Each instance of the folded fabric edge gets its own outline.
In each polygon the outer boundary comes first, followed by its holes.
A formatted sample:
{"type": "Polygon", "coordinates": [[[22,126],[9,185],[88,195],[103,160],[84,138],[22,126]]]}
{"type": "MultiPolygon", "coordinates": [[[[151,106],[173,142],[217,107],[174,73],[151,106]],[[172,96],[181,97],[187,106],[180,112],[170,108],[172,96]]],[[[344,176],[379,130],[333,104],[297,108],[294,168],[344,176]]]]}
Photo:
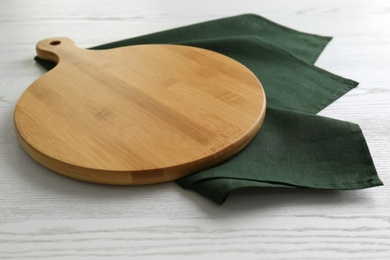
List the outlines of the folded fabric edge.
{"type": "MultiPolygon", "coordinates": [[[[329,95],[327,99],[320,103],[315,107],[313,107],[313,111],[310,113],[316,114],[331,104],[336,100],[340,98],[345,94],[359,85],[359,82],[351,79],[340,76],[329,71],[307,62],[300,59],[280,48],[276,46],[271,46],[269,47],[277,49],[282,52],[286,55],[292,58],[297,62],[302,64],[306,66],[309,65],[311,66],[311,69],[318,71],[324,74],[328,77],[339,81],[341,87],[335,89],[331,92],[328,92],[329,95]]],[[[327,42],[323,47],[318,49],[318,56],[320,55],[327,42]]]]}
{"type": "MultiPolygon", "coordinates": [[[[193,191],[214,202],[219,205],[222,205],[226,200],[229,195],[233,192],[237,190],[248,188],[295,188],[290,185],[286,185],[278,183],[266,182],[256,182],[251,180],[239,179],[235,179],[233,180],[229,178],[213,178],[215,179],[205,180],[205,182],[201,181],[189,188],[193,191]],[[223,185],[214,184],[219,181],[222,181],[223,185]],[[217,189],[214,187],[219,187],[217,189]]],[[[188,188],[181,187],[185,189],[190,189],[188,188]]]]}
{"type": "Polygon", "coordinates": [[[283,30],[296,33],[305,36],[313,36],[317,37],[318,43],[317,49],[316,49],[311,57],[308,61],[304,61],[313,64],[317,61],[317,60],[323,51],[329,43],[329,42],[334,38],[330,36],[326,36],[310,33],[305,32],[288,27],[270,20],[266,18],[256,14],[251,13],[240,15],[249,17],[251,16],[255,18],[256,19],[260,19],[269,23],[276,27],[277,27],[283,30]]]}
{"type": "Polygon", "coordinates": [[[380,186],[384,185],[382,181],[380,180],[373,160],[369,149],[368,144],[365,138],[362,130],[360,126],[358,125],[359,130],[361,134],[354,135],[355,139],[359,144],[361,148],[361,150],[360,154],[362,161],[366,163],[366,173],[374,177],[376,177],[372,179],[373,186],[380,186]]]}
{"type": "Polygon", "coordinates": [[[241,16],[252,16],[258,18],[256,19],[261,19],[283,30],[292,32],[307,36],[314,36],[318,37],[319,42],[317,48],[311,57],[308,62],[312,64],[314,64],[317,60],[326,47],[333,38],[332,36],[326,36],[310,33],[305,32],[288,27],[270,20],[266,18],[256,14],[248,13],[249,14],[244,14],[241,16]]]}
{"type": "Polygon", "coordinates": [[[237,17],[241,16],[246,17],[244,16],[248,17],[252,16],[256,19],[261,19],[271,24],[276,27],[279,27],[280,29],[308,36],[314,36],[318,37],[319,42],[316,50],[313,54],[311,58],[307,62],[314,64],[317,60],[323,51],[329,43],[329,42],[334,38],[330,36],[326,36],[310,33],[305,32],[288,27],[279,23],[277,23],[262,16],[252,13],[248,13],[241,15],[237,16],[237,17]]]}
{"type": "MultiPolygon", "coordinates": [[[[368,181],[378,179],[380,184],[382,183],[379,178],[366,141],[361,128],[358,124],[353,123],[320,115],[314,115],[310,113],[292,111],[287,109],[268,107],[267,113],[269,117],[276,115],[284,114],[284,117],[281,117],[277,120],[283,120],[285,117],[294,118],[294,123],[300,125],[300,123],[295,119],[300,118],[306,118],[303,120],[317,120],[317,126],[321,121],[323,125],[328,125],[328,127],[332,125],[335,127],[340,128],[340,123],[343,123],[343,131],[338,134],[331,137],[333,139],[343,139],[349,136],[352,141],[357,145],[356,162],[360,162],[359,166],[361,166],[364,171],[360,171],[363,178],[362,184],[368,181]],[[369,176],[369,178],[364,178],[364,176],[369,176]]],[[[202,177],[204,178],[196,178],[200,175],[194,174],[184,177],[178,181],[183,188],[186,188],[194,184],[199,181],[221,177],[222,178],[230,178],[234,179],[237,177],[231,173],[221,173],[216,177],[211,174],[203,172],[202,177]]],[[[333,187],[336,183],[327,181],[326,183],[316,183],[320,189],[323,189],[330,185],[333,187]]],[[[303,184],[300,179],[298,183],[285,183],[285,184],[304,187],[304,186],[309,187],[313,183],[303,184]]],[[[275,182],[282,182],[269,179],[262,179],[258,181],[275,182]]],[[[338,185],[340,188],[344,188],[344,185],[351,185],[352,183],[348,182],[341,185],[338,185]]],[[[358,185],[352,187],[359,188],[364,188],[359,181],[358,185]]],[[[237,156],[240,156],[245,150],[244,150],[233,157],[230,160],[237,156]]],[[[252,179],[244,178],[240,177],[239,179],[254,180],[252,179]]],[[[288,128],[295,128],[291,124],[288,128]]],[[[258,134],[262,134],[261,129],[258,134]]],[[[320,142],[317,138],[315,142],[320,142]]],[[[248,146],[252,145],[251,141],[248,146]]],[[[219,166],[215,166],[216,169],[219,166]]],[[[296,147],[295,143],[294,147],[296,147]]]]}
{"type": "Polygon", "coordinates": [[[356,142],[359,151],[357,159],[361,163],[361,167],[357,176],[349,181],[337,182],[332,181],[324,183],[303,183],[291,182],[287,183],[281,181],[262,179],[263,180],[243,178],[221,174],[217,177],[213,176],[203,176],[203,178],[192,178],[192,176],[188,176],[176,181],[178,185],[185,189],[190,189],[196,192],[220,205],[221,205],[232,192],[238,189],[247,188],[279,187],[298,188],[325,190],[350,190],[363,189],[378,186],[382,186],[383,184],[378,175],[367,144],[360,126],[353,124],[355,129],[352,134],[352,137],[356,142]]]}
{"type": "Polygon", "coordinates": [[[190,186],[185,187],[181,185],[177,182],[182,188],[193,191],[200,194],[206,198],[211,200],[217,204],[222,205],[226,200],[229,195],[233,192],[241,189],[252,188],[298,188],[302,189],[323,190],[352,190],[363,189],[383,185],[379,178],[371,178],[366,181],[356,182],[356,184],[360,183],[359,186],[353,186],[338,188],[321,188],[295,185],[286,183],[282,183],[269,181],[258,181],[246,179],[234,178],[229,178],[219,177],[217,178],[204,179],[197,182],[190,186]],[[222,185],[219,185],[215,182],[218,182],[221,181],[222,185]],[[217,190],[216,187],[220,187],[217,190]]]}
{"type": "Polygon", "coordinates": [[[322,36],[323,38],[322,42],[318,45],[317,49],[313,54],[309,61],[311,64],[315,64],[315,63],[326,47],[330,42],[333,38],[333,37],[326,36],[322,36]]]}
{"type": "Polygon", "coordinates": [[[225,176],[219,177],[208,177],[201,179],[199,179],[194,182],[182,181],[182,179],[176,181],[177,184],[184,189],[191,189],[196,185],[212,180],[225,179],[232,180],[249,181],[257,183],[262,183],[282,185],[286,187],[299,188],[305,188],[327,190],[352,190],[369,188],[379,186],[383,186],[383,183],[376,174],[376,171],[373,165],[368,167],[369,168],[373,167],[374,175],[365,180],[354,181],[350,182],[336,183],[331,183],[331,185],[327,184],[315,184],[319,186],[304,185],[304,184],[300,185],[295,183],[290,183],[280,182],[268,180],[256,180],[244,178],[232,177],[225,176]]]}
{"type": "MultiPolygon", "coordinates": [[[[182,29],[192,26],[198,26],[206,23],[215,22],[219,22],[224,20],[233,19],[253,19],[257,21],[261,20],[275,27],[288,32],[299,34],[303,36],[314,36],[324,41],[324,48],[328,42],[333,38],[329,36],[324,36],[316,34],[310,33],[305,32],[291,28],[275,22],[255,13],[245,13],[243,14],[235,15],[226,17],[222,17],[214,19],[203,21],[198,22],[186,25],[175,27],[171,29],[164,30],[138,36],[131,38],[132,39],[136,39],[142,37],[146,37],[151,36],[157,33],[165,33],[173,31],[173,30],[182,29]]],[[[96,46],[90,49],[107,49],[112,48],[109,46],[116,45],[128,45],[126,44],[121,44],[125,42],[129,39],[126,39],[96,46]]]]}

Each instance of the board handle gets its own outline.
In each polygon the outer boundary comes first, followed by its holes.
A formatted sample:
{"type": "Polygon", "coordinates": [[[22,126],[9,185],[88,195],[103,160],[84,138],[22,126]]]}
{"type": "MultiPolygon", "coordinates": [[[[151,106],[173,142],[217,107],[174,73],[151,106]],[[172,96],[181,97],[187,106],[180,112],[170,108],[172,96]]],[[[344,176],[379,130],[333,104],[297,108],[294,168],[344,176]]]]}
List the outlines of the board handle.
{"type": "Polygon", "coordinates": [[[55,38],[51,38],[45,39],[37,43],[36,48],[37,56],[42,59],[56,63],[58,63],[62,54],[78,49],[75,45],[73,41],[71,39],[64,37],[53,37],[55,38]]]}

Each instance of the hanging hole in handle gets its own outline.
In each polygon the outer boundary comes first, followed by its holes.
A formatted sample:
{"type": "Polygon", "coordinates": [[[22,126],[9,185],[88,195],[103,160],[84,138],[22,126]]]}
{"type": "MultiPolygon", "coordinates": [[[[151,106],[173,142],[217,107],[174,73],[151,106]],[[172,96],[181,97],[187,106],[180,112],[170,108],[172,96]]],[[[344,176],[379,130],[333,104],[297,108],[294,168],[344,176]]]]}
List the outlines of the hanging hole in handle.
{"type": "Polygon", "coordinates": [[[60,41],[57,40],[50,42],[50,45],[54,45],[52,46],[58,45],[62,42],[60,41]]]}

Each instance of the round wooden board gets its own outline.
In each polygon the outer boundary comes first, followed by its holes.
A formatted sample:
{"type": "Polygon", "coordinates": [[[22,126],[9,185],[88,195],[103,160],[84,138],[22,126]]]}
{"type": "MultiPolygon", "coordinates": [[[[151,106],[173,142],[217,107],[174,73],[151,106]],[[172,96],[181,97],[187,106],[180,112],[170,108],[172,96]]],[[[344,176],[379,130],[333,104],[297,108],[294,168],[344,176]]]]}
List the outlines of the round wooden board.
{"type": "Polygon", "coordinates": [[[259,130],[265,115],[265,94],[259,81],[251,71],[237,61],[215,52],[194,47],[175,45],[141,45],[105,50],[88,50],[77,48],[69,38],[51,38],[37,43],[38,57],[58,63],[56,67],[35,81],[21,96],[15,108],[15,124],[19,139],[24,149],[41,164],[59,173],[82,180],[111,184],[145,184],[163,182],[177,179],[200,170],[214,166],[233,156],[247,145],[259,130]]]}

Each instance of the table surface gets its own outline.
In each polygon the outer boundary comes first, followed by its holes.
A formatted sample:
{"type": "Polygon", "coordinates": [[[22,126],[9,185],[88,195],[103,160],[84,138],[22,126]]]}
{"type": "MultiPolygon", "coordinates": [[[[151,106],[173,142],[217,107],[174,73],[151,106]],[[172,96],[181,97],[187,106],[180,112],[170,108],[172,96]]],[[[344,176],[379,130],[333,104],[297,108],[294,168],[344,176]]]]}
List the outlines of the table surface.
{"type": "Polygon", "coordinates": [[[59,1],[41,0],[2,0],[0,4],[0,215],[0,259],[129,259],[239,259],[390,259],[390,188],[386,185],[390,180],[390,1],[341,1],[337,0],[317,1],[304,0],[290,1],[275,0],[271,1],[244,0],[232,1],[192,0],[187,1],[171,0],[97,0],[80,1],[76,0],[59,1]],[[371,189],[351,191],[326,191],[295,189],[248,189],[234,192],[221,207],[191,191],[183,190],[173,183],[168,183],[148,186],[124,187],[97,185],[66,178],[39,165],[28,156],[17,142],[13,124],[13,111],[20,94],[45,71],[32,60],[37,41],[52,36],[66,36],[72,38],[80,47],[88,47],[161,30],[243,13],[256,13],[281,24],[306,32],[335,36],[315,65],[340,75],[359,81],[360,85],[322,111],[321,115],[358,123],[363,130],[379,174],[385,185],[371,189]]]}

